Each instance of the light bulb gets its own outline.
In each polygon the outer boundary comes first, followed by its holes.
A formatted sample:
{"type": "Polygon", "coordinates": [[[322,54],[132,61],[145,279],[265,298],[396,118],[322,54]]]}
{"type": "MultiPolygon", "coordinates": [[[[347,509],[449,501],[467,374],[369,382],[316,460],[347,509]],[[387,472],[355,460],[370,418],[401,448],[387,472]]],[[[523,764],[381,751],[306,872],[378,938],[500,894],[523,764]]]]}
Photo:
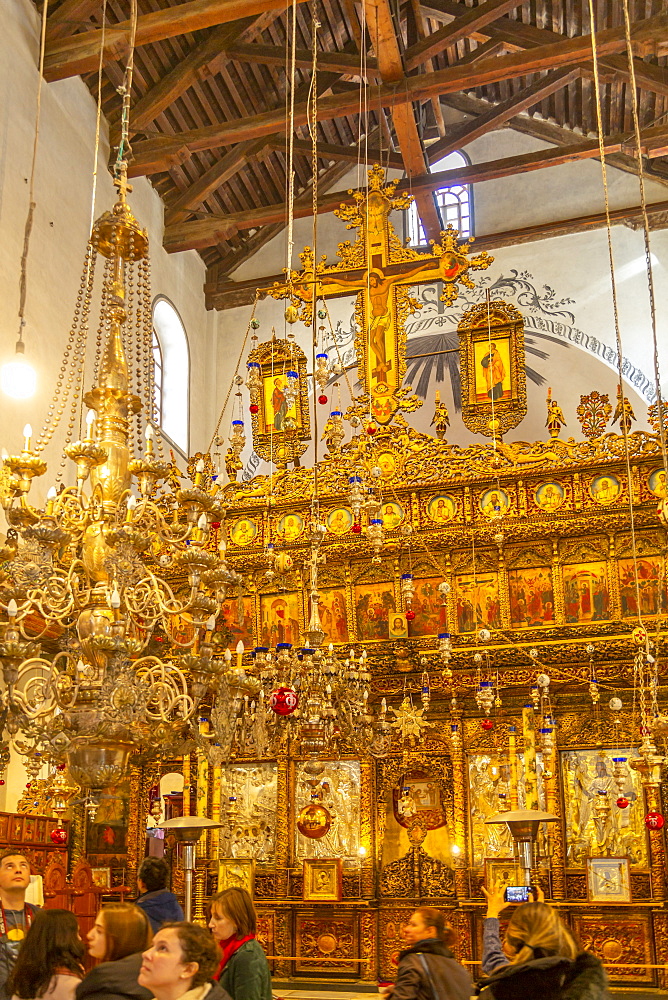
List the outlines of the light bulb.
{"type": "Polygon", "coordinates": [[[461,852],[460,848],[457,844],[453,844],[451,850],[452,854],[456,856],[460,854],[461,852]]]}
{"type": "Polygon", "coordinates": [[[8,603],[7,607],[8,617],[13,618],[18,614],[18,609],[16,601],[12,598],[8,603]]]}
{"type": "Polygon", "coordinates": [[[4,394],[15,399],[28,399],[35,394],[37,382],[37,375],[34,368],[22,357],[18,356],[13,360],[6,363],[0,368],[0,385],[4,394]]]}

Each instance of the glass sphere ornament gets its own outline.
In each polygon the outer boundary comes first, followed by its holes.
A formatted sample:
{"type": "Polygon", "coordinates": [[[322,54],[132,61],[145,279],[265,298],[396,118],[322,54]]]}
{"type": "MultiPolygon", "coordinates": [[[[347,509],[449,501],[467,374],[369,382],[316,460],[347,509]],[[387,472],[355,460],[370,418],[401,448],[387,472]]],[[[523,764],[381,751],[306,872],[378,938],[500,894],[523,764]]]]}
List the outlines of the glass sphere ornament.
{"type": "Polygon", "coordinates": [[[302,835],[310,839],[319,839],[327,834],[331,827],[332,821],[331,815],[325,807],[318,803],[311,803],[303,808],[298,815],[297,820],[297,828],[302,835]]]}
{"type": "Polygon", "coordinates": [[[284,717],[290,715],[296,710],[299,700],[296,692],[291,688],[282,686],[273,690],[270,695],[269,702],[270,707],[276,714],[284,717]]]}
{"type": "Polygon", "coordinates": [[[377,430],[378,429],[376,424],[372,422],[371,422],[366,426],[366,430],[367,434],[372,435],[376,434],[377,430]]]}
{"type": "Polygon", "coordinates": [[[361,534],[362,528],[360,524],[358,523],[354,523],[351,528],[351,532],[355,534],[361,534]]]}
{"type": "Polygon", "coordinates": [[[490,731],[493,729],[494,725],[493,721],[489,718],[481,719],[481,728],[485,731],[490,731]]]}
{"type": "Polygon", "coordinates": [[[259,328],[260,324],[259,320],[255,318],[254,318],[250,321],[250,325],[252,329],[256,330],[259,328]]]}
{"type": "Polygon", "coordinates": [[[328,397],[324,394],[322,394],[318,396],[318,402],[321,404],[326,404],[328,401],[328,397]]]}
{"type": "Polygon", "coordinates": [[[621,710],[623,706],[622,700],[617,696],[613,696],[609,701],[609,707],[611,710],[616,712],[621,710]]]}
{"type": "Polygon", "coordinates": [[[320,309],[317,314],[319,319],[325,319],[327,315],[326,311],[322,309],[320,309]]]}
{"type": "Polygon", "coordinates": [[[406,619],[409,621],[415,620],[416,614],[413,610],[408,610],[406,613],[406,619]]]}
{"type": "Polygon", "coordinates": [[[661,830],[664,826],[665,822],[664,816],[660,813],[656,811],[651,810],[646,814],[644,822],[647,829],[655,831],[661,830]]]}
{"type": "Polygon", "coordinates": [[[68,837],[67,830],[62,827],[55,827],[50,833],[50,838],[55,846],[64,846],[67,842],[68,837]]]}
{"type": "Polygon", "coordinates": [[[259,411],[259,405],[257,404],[251,404],[249,408],[251,414],[257,414],[259,411]]]}
{"type": "Polygon", "coordinates": [[[629,804],[629,800],[623,796],[619,796],[616,801],[617,808],[623,809],[627,808],[629,804]]]}

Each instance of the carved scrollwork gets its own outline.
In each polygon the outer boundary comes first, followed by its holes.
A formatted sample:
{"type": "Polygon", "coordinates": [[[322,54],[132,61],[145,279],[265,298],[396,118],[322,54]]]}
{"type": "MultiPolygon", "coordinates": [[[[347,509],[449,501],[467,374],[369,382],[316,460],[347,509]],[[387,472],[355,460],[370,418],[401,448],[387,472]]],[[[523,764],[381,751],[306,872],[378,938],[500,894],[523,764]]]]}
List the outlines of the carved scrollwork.
{"type": "Polygon", "coordinates": [[[454,896],[455,890],[454,873],[452,869],[426,854],[421,847],[416,846],[400,859],[385,866],[381,874],[380,887],[381,895],[402,898],[406,897],[417,898],[424,896],[442,897],[454,896]]]}

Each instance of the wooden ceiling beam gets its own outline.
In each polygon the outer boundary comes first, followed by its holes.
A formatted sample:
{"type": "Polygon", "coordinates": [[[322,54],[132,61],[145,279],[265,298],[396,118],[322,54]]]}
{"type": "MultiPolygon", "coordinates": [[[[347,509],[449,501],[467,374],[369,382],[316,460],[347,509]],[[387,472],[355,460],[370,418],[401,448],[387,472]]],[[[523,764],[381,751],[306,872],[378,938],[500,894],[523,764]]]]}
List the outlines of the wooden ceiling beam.
{"type": "MultiPolygon", "coordinates": [[[[484,250],[491,251],[500,249],[506,246],[516,246],[564,235],[570,235],[606,227],[606,216],[604,212],[554,221],[508,231],[476,237],[476,251],[484,250]]],[[[274,282],[285,280],[282,273],[235,282],[228,278],[208,279],[204,287],[207,308],[222,310],[250,305],[254,301],[257,287],[270,287],[274,282]]],[[[642,221],[642,211],[640,206],[610,211],[611,221],[614,225],[625,224],[633,228],[642,221]]],[[[668,200],[648,205],[650,229],[668,229],[668,200]]]]}
{"type": "MultiPolygon", "coordinates": [[[[550,144],[558,146],[572,146],[579,141],[583,143],[587,141],[571,130],[555,123],[527,115],[518,115],[508,120],[507,125],[512,130],[550,144]]],[[[448,106],[462,113],[475,116],[483,114],[494,107],[490,102],[462,93],[445,96],[442,100],[448,106]]],[[[610,166],[637,176],[637,159],[631,156],[623,153],[607,153],[605,162],[610,166]]],[[[668,186],[668,179],[658,172],[657,165],[645,166],[646,176],[668,186]]]]}
{"type": "MultiPolygon", "coordinates": [[[[388,0],[363,0],[366,20],[383,83],[395,89],[395,100],[392,104],[392,117],[398,146],[408,178],[417,178],[429,174],[429,166],[418,130],[412,103],[398,94],[406,80],[396,32],[388,0]]],[[[417,207],[424,231],[428,239],[437,239],[441,228],[441,222],[432,191],[420,191],[416,196],[417,207]]]]}
{"type": "MultiPolygon", "coordinates": [[[[591,40],[589,36],[579,36],[556,43],[482,60],[474,67],[456,65],[433,73],[404,78],[399,89],[396,85],[382,85],[374,95],[374,103],[396,111],[399,102],[408,103],[539,72],[544,69],[580,65],[590,56],[591,40]]],[[[143,168],[147,160],[154,164],[159,161],[161,151],[166,159],[187,150],[210,149],[244,140],[283,131],[286,123],[285,109],[275,109],[259,115],[191,130],[171,136],[162,136],[134,145],[136,164],[143,168]]],[[[668,12],[636,23],[633,29],[635,44],[641,47],[651,44],[660,54],[668,54],[668,12]]],[[[359,111],[359,96],[356,89],[320,99],[318,105],[320,121],[355,113],[359,111]]],[[[619,52],[625,48],[624,31],[618,27],[597,33],[597,42],[601,56],[619,52]]],[[[295,107],[295,126],[306,125],[308,114],[306,102],[295,107]]]]}
{"type": "Polygon", "coordinates": [[[65,0],[58,9],[48,17],[47,22],[46,39],[48,43],[71,34],[75,26],[79,26],[100,10],[99,0],[65,0]]]}
{"type": "MultiPolygon", "coordinates": [[[[598,141],[586,140],[568,146],[517,155],[486,163],[475,164],[426,176],[403,180],[397,185],[397,191],[409,191],[414,195],[420,191],[432,192],[440,187],[489,181],[585,159],[597,158],[599,151],[598,141]]],[[[285,205],[279,204],[221,217],[213,217],[166,227],[163,245],[168,252],[177,252],[189,249],[200,249],[217,244],[225,233],[247,229],[253,229],[280,221],[285,213],[285,205]]],[[[650,157],[665,155],[668,151],[668,125],[643,130],[644,153],[650,157]]],[[[353,203],[352,195],[345,191],[337,191],[320,198],[318,202],[318,212],[329,212],[343,204],[353,203]]],[[[620,152],[628,142],[628,134],[608,136],[603,143],[606,153],[620,152]]],[[[295,217],[304,217],[312,213],[309,203],[295,209],[295,217]]]]}
{"type": "MultiPolygon", "coordinates": [[[[286,51],[284,46],[275,46],[257,43],[250,44],[236,44],[228,48],[226,55],[230,59],[242,62],[256,62],[264,65],[286,67],[286,51]]],[[[318,69],[337,73],[343,76],[360,76],[360,56],[352,53],[342,52],[318,52],[318,69]]],[[[307,50],[297,50],[295,54],[295,64],[297,68],[312,69],[313,54],[307,50]]],[[[375,58],[367,58],[366,63],[367,77],[375,80],[378,72],[375,58]]]]}
{"type": "MultiPolygon", "coordinates": [[[[404,169],[403,161],[400,155],[379,148],[373,149],[366,146],[363,137],[359,143],[349,146],[345,146],[319,142],[317,147],[318,155],[325,159],[342,160],[352,163],[363,162],[367,163],[378,162],[390,168],[400,170],[404,169]]],[[[310,156],[312,151],[312,143],[308,140],[293,139],[293,146],[296,151],[310,156]]],[[[284,135],[276,138],[270,138],[267,143],[268,147],[283,151],[286,147],[286,141],[284,135]]]]}
{"type": "Polygon", "coordinates": [[[580,69],[558,69],[550,72],[507,100],[492,106],[473,120],[451,129],[447,137],[431,145],[428,150],[429,162],[433,163],[457,149],[465,147],[469,143],[506,123],[509,119],[533,106],[579,77],[580,69]]]}
{"type": "MultiPolygon", "coordinates": [[[[415,24],[415,29],[419,40],[424,40],[429,34],[424,17],[422,13],[419,0],[410,0],[412,14],[415,24]]],[[[435,121],[440,137],[444,138],[446,134],[446,129],[441,106],[440,101],[437,97],[431,97],[431,104],[435,121]]],[[[423,65],[425,73],[434,71],[436,67],[432,59],[427,59],[423,65]]]]}
{"type": "Polygon", "coordinates": [[[463,8],[466,12],[459,15],[453,22],[430,34],[407,50],[404,57],[404,63],[407,70],[413,69],[442,52],[450,46],[470,36],[505,14],[510,10],[521,6],[522,0],[488,0],[472,8],[463,8]]]}
{"type": "MultiPolygon", "coordinates": [[[[284,0],[188,0],[184,2],[142,15],[137,20],[136,45],[141,46],[248,17],[252,17],[267,11],[285,7],[284,0]]],[[[93,71],[99,64],[102,30],[96,29],[59,39],[48,45],[45,53],[44,77],[49,82],[93,71]]],[[[131,22],[125,21],[105,30],[104,61],[121,59],[129,50],[131,22]]],[[[300,4],[306,0],[295,0],[300,4]]]]}

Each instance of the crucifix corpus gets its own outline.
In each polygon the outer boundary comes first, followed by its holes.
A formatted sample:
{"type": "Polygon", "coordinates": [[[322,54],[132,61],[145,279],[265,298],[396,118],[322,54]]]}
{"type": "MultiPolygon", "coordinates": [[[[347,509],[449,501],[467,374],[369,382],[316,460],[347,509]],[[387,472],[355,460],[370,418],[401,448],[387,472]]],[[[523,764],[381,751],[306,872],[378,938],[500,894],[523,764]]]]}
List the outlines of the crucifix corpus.
{"type": "Polygon", "coordinates": [[[352,229],[358,230],[357,240],[339,244],[337,263],[327,266],[324,255],[316,264],[311,248],[306,247],[300,255],[302,271],[286,270],[286,280],[261,291],[277,299],[290,300],[288,319],[311,325],[318,300],[358,293],[355,312],[358,371],[364,394],[355,402],[380,424],[388,424],[398,410],[415,410],[421,403],[402,382],[406,369],[406,317],[422,307],[409,293],[409,286],[439,280],[444,284],[440,300],[451,306],[458,296],[458,282],[469,288],[475,287],[468,271],[487,269],[495,259],[484,252],[469,258],[469,242],[458,243],[459,232],[450,225],[441,234],[440,244],[432,243],[432,253],[420,253],[404,245],[389,220],[389,213],[395,209],[407,210],[413,199],[411,194],[395,195],[396,181],[386,182],[384,169],[376,164],[368,173],[369,182],[366,190],[350,191],[355,203],[342,205],[334,213],[352,229]]]}

